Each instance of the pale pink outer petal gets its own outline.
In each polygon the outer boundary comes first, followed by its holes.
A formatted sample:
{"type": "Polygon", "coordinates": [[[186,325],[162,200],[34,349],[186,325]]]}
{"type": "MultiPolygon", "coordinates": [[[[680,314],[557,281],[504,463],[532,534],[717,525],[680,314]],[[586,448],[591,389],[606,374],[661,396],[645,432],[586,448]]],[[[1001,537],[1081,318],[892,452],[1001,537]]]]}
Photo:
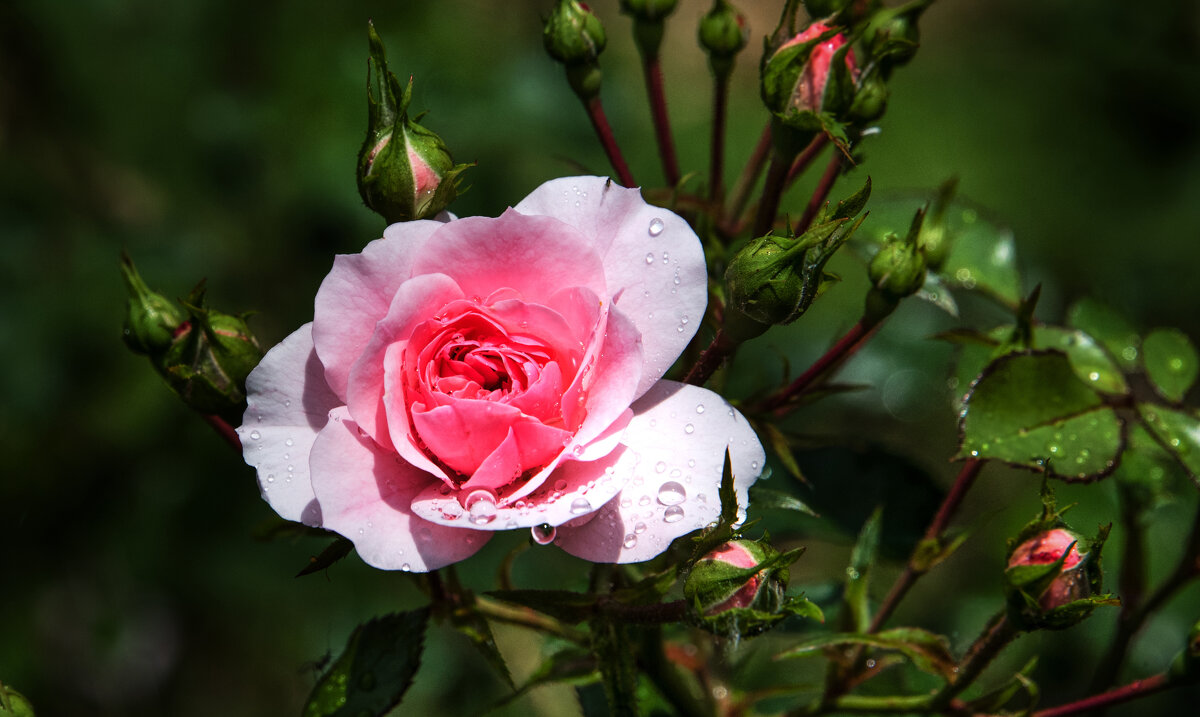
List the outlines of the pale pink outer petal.
{"type": "Polygon", "coordinates": [[[766,458],[762,447],[748,421],[719,395],[699,387],[662,380],[632,406],[635,415],[622,440],[635,461],[633,477],[620,494],[598,511],[594,518],[581,525],[565,525],[558,528],[556,543],[568,552],[592,562],[625,563],[645,561],[663,552],[673,540],[717,520],[720,513],[719,489],[726,447],[730,454],[740,515],[744,517],[749,487],[760,474],[766,458]]]}
{"type": "Polygon", "coordinates": [[[384,385],[385,353],[392,344],[405,341],[416,324],[430,319],[444,305],[463,296],[454,279],[440,274],[431,274],[412,278],[396,290],[385,316],[381,316],[372,334],[351,368],[346,392],[347,406],[356,423],[385,448],[392,448],[392,442],[401,438],[390,435],[384,402],[384,385]]]}
{"type": "Polygon", "coordinates": [[[642,368],[643,338],[632,321],[619,310],[610,310],[600,351],[592,372],[591,384],[587,391],[586,402],[586,417],[577,430],[570,449],[578,448],[577,457],[625,411],[636,397],[642,368]]]}
{"type": "MultiPolygon", "coordinates": [[[[498,507],[496,517],[488,523],[476,526],[476,530],[491,531],[528,528],[546,523],[557,526],[592,512],[598,507],[610,502],[621,490],[633,468],[633,459],[623,446],[618,446],[608,454],[594,461],[565,461],[559,464],[540,489],[520,502],[498,507]],[[560,494],[550,501],[550,495],[560,494]]],[[[415,514],[435,523],[471,527],[468,514],[464,513],[457,495],[444,493],[441,486],[429,486],[413,500],[412,509],[415,514]]]]}
{"type": "Polygon", "coordinates": [[[325,527],[349,538],[364,562],[382,569],[396,569],[426,572],[464,559],[475,553],[489,538],[490,534],[432,524],[414,515],[409,506],[414,496],[434,480],[428,473],[414,468],[394,454],[382,451],[351,419],[345,409],[335,409],[330,415],[330,423],[318,434],[310,458],[313,488],[320,501],[325,527]]]}
{"type": "Polygon", "coordinates": [[[572,226],[550,217],[526,217],[508,209],[499,218],[467,217],[445,225],[434,241],[428,242],[421,253],[413,262],[413,274],[444,273],[453,277],[466,296],[484,298],[500,288],[516,289],[527,303],[543,303],[562,288],[578,286],[587,287],[600,297],[610,296],[612,292],[606,289],[604,268],[591,242],[572,226]]]}
{"type": "Polygon", "coordinates": [[[647,204],[636,189],[625,189],[602,177],[583,176],[554,179],[540,186],[513,208],[522,214],[553,216],[578,229],[591,240],[602,258],[609,296],[613,296],[614,304],[633,320],[644,339],[643,370],[636,395],[641,395],[660,378],[688,345],[704,315],[707,301],[707,272],[700,240],[685,220],[669,210],[647,204]]]}
{"type": "Polygon", "coordinates": [[[262,496],[281,517],[314,526],[321,526],[321,513],[309,480],[309,454],[317,434],[326,423],[329,411],[342,404],[325,383],[324,370],[314,351],[310,323],[302,326],[269,351],[247,378],[248,405],[242,426],[236,429],[242,443],[244,460],[256,469],[262,496]]]}
{"type": "Polygon", "coordinates": [[[337,395],[345,399],[350,370],[372,335],[376,323],[387,314],[395,293],[399,286],[412,275],[412,263],[432,234],[445,225],[438,221],[421,220],[394,224],[385,229],[383,238],[370,242],[361,253],[335,256],[333,267],[320,286],[315,299],[313,339],[322,362],[326,367],[326,380],[337,395]]]}

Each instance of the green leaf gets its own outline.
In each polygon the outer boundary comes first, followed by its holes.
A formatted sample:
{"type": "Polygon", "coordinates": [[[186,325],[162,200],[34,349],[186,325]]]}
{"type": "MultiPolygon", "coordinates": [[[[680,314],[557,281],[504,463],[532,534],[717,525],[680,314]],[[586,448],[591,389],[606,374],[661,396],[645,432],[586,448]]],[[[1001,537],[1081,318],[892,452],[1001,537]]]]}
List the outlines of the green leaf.
{"type": "Polygon", "coordinates": [[[1200,369],[1200,359],[1195,348],[1186,335],[1176,329],[1155,329],[1144,339],[1142,347],[1142,360],[1148,377],[1160,395],[1172,402],[1179,402],[1195,382],[1200,369]]]}
{"type": "Polygon", "coordinates": [[[1200,486],[1200,420],[1193,413],[1149,404],[1139,404],[1138,410],[1146,426],[1165,451],[1169,452],[1195,482],[1200,486]]]}
{"type": "Polygon", "coordinates": [[[1059,352],[1011,353],[996,360],[986,369],[971,391],[960,419],[960,459],[971,457],[999,460],[1017,466],[1043,471],[1048,475],[1068,480],[1093,480],[1112,472],[1124,444],[1124,425],[1114,410],[1077,378],[1067,356],[1059,352]]]}
{"type": "Polygon", "coordinates": [[[1021,691],[1025,691],[1030,704],[1035,704],[1039,694],[1038,686],[1029,678],[1037,664],[1039,658],[1035,655],[1015,674],[996,688],[971,701],[968,706],[970,712],[991,714],[999,711],[1006,705],[1021,691]]]}
{"type": "Polygon", "coordinates": [[[860,645],[902,653],[916,668],[950,682],[953,677],[957,663],[950,653],[946,638],[917,628],[897,628],[875,634],[841,633],[821,635],[808,639],[778,655],[774,659],[784,659],[808,656],[820,649],[845,645],[860,645]]]}
{"type": "Polygon", "coordinates": [[[949,289],[950,285],[943,278],[933,271],[926,271],[924,284],[913,296],[933,304],[955,318],[959,317],[959,311],[957,303],[953,295],[949,289]]]}
{"type": "Polygon", "coordinates": [[[788,472],[802,482],[804,478],[796,461],[787,436],[772,422],[756,422],[757,426],[761,429],[760,434],[765,433],[768,443],[788,472]]]}
{"type": "Polygon", "coordinates": [[[949,539],[945,537],[923,539],[917,546],[910,561],[910,567],[916,572],[922,574],[928,571],[949,557],[964,543],[968,536],[969,532],[963,532],[949,539]]]}
{"type": "Polygon", "coordinates": [[[852,551],[849,565],[846,570],[846,582],[844,599],[856,630],[865,632],[871,620],[868,596],[869,574],[878,550],[882,529],[882,506],[875,509],[860,531],[859,537],[852,551]]]}
{"type": "Polygon", "coordinates": [[[819,515],[803,502],[790,494],[765,488],[761,488],[756,485],[750,488],[749,495],[751,505],[757,510],[782,510],[802,513],[815,517],[819,515]]]}
{"type": "Polygon", "coordinates": [[[1066,353],[1073,371],[1082,382],[1096,390],[1111,394],[1126,394],[1129,390],[1121,369],[1107,351],[1090,336],[1080,331],[1048,326],[1036,326],[1033,331],[1033,349],[1056,349],[1066,353]]]}
{"type": "Polygon", "coordinates": [[[1084,298],[1072,305],[1068,313],[1068,324],[1088,334],[1101,344],[1126,372],[1134,371],[1138,365],[1137,361],[1140,351],[1141,340],[1134,326],[1115,310],[1090,298],[1084,298]]]}
{"type": "Polygon", "coordinates": [[[305,717],[372,717],[385,715],[400,703],[420,664],[429,613],[428,607],[378,618],[361,625],[352,633],[343,652],[319,681],[310,695],[304,713],[305,717]]]}
{"type": "Polygon", "coordinates": [[[327,568],[339,561],[351,552],[354,547],[353,542],[343,537],[339,536],[318,555],[310,557],[310,563],[294,576],[299,577],[311,574],[327,568]]]}
{"type": "Polygon", "coordinates": [[[1151,509],[1171,502],[1177,497],[1179,488],[1186,481],[1188,474],[1178,460],[1161,445],[1141,423],[1134,423],[1130,426],[1126,447],[1113,477],[1122,485],[1124,492],[1142,509],[1151,509]]]}
{"type": "Polygon", "coordinates": [[[577,686],[581,686],[598,683],[599,679],[595,657],[590,651],[572,646],[568,646],[549,655],[546,659],[522,686],[496,704],[494,708],[499,708],[518,699],[537,687],[549,684],[560,683],[577,686]]]}

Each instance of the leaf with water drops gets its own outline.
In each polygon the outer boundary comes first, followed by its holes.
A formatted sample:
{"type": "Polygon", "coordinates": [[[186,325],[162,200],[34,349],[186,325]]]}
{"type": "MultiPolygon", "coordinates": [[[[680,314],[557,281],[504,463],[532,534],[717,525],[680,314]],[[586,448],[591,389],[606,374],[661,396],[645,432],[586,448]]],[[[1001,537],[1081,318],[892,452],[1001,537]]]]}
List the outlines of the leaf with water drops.
{"type": "MultiPolygon", "coordinates": [[[[1187,472],[1177,459],[1140,423],[1134,423],[1130,426],[1126,449],[1122,454],[1120,463],[1113,475],[1123,489],[1122,494],[1133,500],[1140,509],[1151,509],[1173,501],[1187,480],[1187,472]]],[[[1144,411],[1155,412],[1156,408],[1147,406],[1144,411]]]]}
{"type": "Polygon", "coordinates": [[[1048,326],[1036,326],[1033,332],[1033,349],[1056,349],[1066,353],[1074,373],[1086,384],[1097,390],[1111,394],[1126,394],[1129,389],[1120,368],[1106,350],[1092,337],[1081,331],[1048,326]]]}
{"type": "Polygon", "coordinates": [[[1179,402],[1195,382],[1200,369],[1200,359],[1194,346],[1186,335],[1176,329],[1156,329],[1144,338],[1142,349],[1142,360],[1148,377],[1160,395],[1173,402],[1179,402]]]}
{"type": "Polygon", "coordinates": [[[993,361],[981,375],[967,398],[960,420],[960,459],[972,457],[999,460],[1013,465],[1046,472],[1049,476],[1075,481],[1094,480],[1112,471],[1124,446],[1124,425],[1113,409],[1079,379],[1067,356],[1057,350],[1008,354],[993,361]]]}
{"type": "Polygon", "coordinates": [[[952,679],[957,664],[949,650],[948,642],[945,637],[917,628],[897,628],[874,634],[837,633],[821,635],[807,639],[777,655],[775,659],[783,659],[819,655],[821,649],[846,645],[859,645],[887,651],[899,652],[911,661],[913,665],[924,672],[937,676],[947,681],[952,679]]]}
{"type": "Polygon", "coordinates": [[[1068,313],[1068,324],[1082,331],[1092,337],[1109,352],[1125,372],[1130,372],[1137,368],[1141,340],[1134,326],[1115,310],[1091,298],[1084,298],[1072,305],[1068,313]]]}
{"type": "Polygon", "coordinates": [[[428,607],[416,610],[393,614],[371,620],[355,629],[342,653],[313,689],[304,712],[305,717],[374,717],[386,714],[399,704],[411,683],[420,663],[429,616],[428,607]]]}
{"type": "Polygon", "coordinates": [[[1200,486],[1200,419],[1192,412],[1141,403],[1138,409],[1144,423],[1163,448],[1169,452],[1188,473],[1191,478],[1200,486]]]}

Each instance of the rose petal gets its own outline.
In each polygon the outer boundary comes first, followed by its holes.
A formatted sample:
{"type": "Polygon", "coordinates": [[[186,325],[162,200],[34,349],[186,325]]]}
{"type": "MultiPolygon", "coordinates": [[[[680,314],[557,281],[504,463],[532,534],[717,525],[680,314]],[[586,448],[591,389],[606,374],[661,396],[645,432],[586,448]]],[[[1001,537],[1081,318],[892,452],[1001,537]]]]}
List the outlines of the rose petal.
{"type": "Polygon", "coordinates": [[[347,406],[356,423],[384,448],[392,448],[393,438],[389,435],[384,402],[385,351],[393,344],[406,342],[413,326],[427,320],[448,303],[461,298],[463,294],[452,278],[440,274],[430,274],[412,278],[398,288],[387,312],[376,325],[370,339],[351,368],[346,388],[347,406]]]}
{"type": "Polygon", "coordinates": [[[399,286],[411,276],[411,264],[430,236],[445,225],[441,222],[423,220],[393,224],[385,229],[383,238],[369,243],[360,254],[336,256],[330,274],[323,280],[315,299],[314,342],[325,369],[326,379],[335,393],[344,399],[351,369],[373,334],[376,323],[386,315],[399,286]]]}
{"type": "MultiPolygon", "coordinates": [[[[634,460],[623,447],[618,447],[605,456],[592,462],[566,461],[556,468],[540,490],[526,499],[506,503],[500,500],[495,517],[487,522],[474,523],[476,529],[490,531],[529,528],[543,524],[560,525],[592,512],[597,507],[608,503],[620,491],[632,469],[634,460]],[[552,502],[549,497],[556,492],[558,496],[552,502]]],[[[436,486],[429,486],[412,501],[412,509],[415,514],[428,520],[444,524],[462,524],[469,522],[469,515],[462,515],[460,496],[470,492],[452,493],[436,486]]]]}
{"type": "Polygon", "coordinates": [[[719,489],[726,447],[730,453],[740,514],[748,502],[747,490],[760,474],[766,454],[746,419],[718,395],[700,387],[662,380],[633,405],[635,415],[622,439],[635,461],[632,480],[586,524],[559,526],[556,543],[569,553],[594,562],[626,563],[645,561],[663,552],[673,540],[717,520],[720,513],[719,489]]]}
{"type": "Polygon", "coordinates": [[[619,187],[603,177],[570,177],[551,180],[536,189],[514,208],[522,214],[556,217],[583,232],[602,257],[609,296],[634,322],[643,338],[643,370],[636,395],[641,395],[663,375],[689,343],[703,317],[707,301],[707,272],[701,242],[685,220],[668,210],[645,203],[638,190],[619,187]]]}
{"type": "Polygon", "coordinates": [[[311,323],[302,326],[269,351],[247,378],[248,405],[243,424],[237,431],[242,443],[245,461],[256,469],[262,495],[276,512],[286,519],[321,526],[321,511],[316,502],[309,478],[309,453],[319,430],[326,424],[328,412],[342,403],[325,383],[324,370],[313,348],[312,327],[311,323]]]}
{"type": "Polygon", "coordinates": [[[352,420],[344,409],[335,409],[330,415],[330,422],[318,435],[311,453],[312,484],[321,506],[325,527],[340,533],[351,540],[363,561],[378,568],[425,572],[459,561],[475,553],[491,536],[472,530],[464,530],[433,524],[414,515],[409,507],[413,497],[433,480],[429,474],[414,468],[393,454],[381,450],[352,420]]]}
{"type": "Polygon", "coordinates": [[[599,296],[607,296],[604,270],[592,245],[575,228],[548,217],[530,218],[508,210],[498,218],[470,217],[448,224],[438,234],[437,241],[428,243],[413,264],[413,274],[444,273],[453,276],[467,296],[484,298],[500,288],[516,289],[527,302],[542,303],[562,287],[582,286],[589,288],[599,296]]]}
{"type": "Polygon", "coordinates": [[[416,435],[435,456],[448,467],[472,478],[474,487],[497,488],[512,481],[521,472],[547,464],[563,450],[571,435],[561,428],[550,426],[523,414],[515,407],[486,400],[448,399],[445,404],[429,410],[411,413],[416,435]],[[487,461],[498,450],[505,452],[492,463],[487,461]],[[499,476],[496,471],[508,471],[499,476]]]}

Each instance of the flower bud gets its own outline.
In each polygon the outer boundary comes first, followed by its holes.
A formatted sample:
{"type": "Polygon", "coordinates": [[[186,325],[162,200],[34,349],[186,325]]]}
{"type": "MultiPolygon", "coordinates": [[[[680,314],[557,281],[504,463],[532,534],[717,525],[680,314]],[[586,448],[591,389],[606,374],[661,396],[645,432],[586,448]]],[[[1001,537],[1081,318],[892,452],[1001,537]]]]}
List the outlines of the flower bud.
{"type": "Polygon", "coordinates": [[[597,61],[606,44],[606,35],[600,20],[586,5],[575,0],[559,0],[546,22],[543,32],[544,46],[551,57],[565,65],[593,64],[597,61]]]}
{"type": "Polygon", "coordinates": [[[862,81],[847,112],[848,118],[856,122],[866,124],[879,119],[885,112],[888,98],[890,93],[885,82],[877,73],[872,73],[862,81]]]}
{"type": "Polygon", "coordinates": [[[924,285],[926,276],[926,261],[917,241],[924,217],[924,210],[919,210],[906,237],[899,238],[891,234],[869,264],[869,276],[874,287],[890,298],[897,300],[915,293],[924,285]]]}
{"type": "Polygon", "coordinates": [[[394,74],[388,70],[383,45],[373,26],[369,24],[368,95],[369,123],[367,137],[358,157],[357,178],[360,195],[367,206],[385,218],[388,223],[430,218],[444,210],[457,196],[461,173],[469,165],[455,165],[448,149],[439,136],[410,118],[408,112],[412,91],[412,78],[403,88],[394,74]]]}
{"type": "Polygon", "coordinates": [[[27,698],[15,689],[0,682],[0,717],[34,717],[34,710],[27,698]]]}
{"type": "Polygon", "coordinates": [[[700,44],[709,56],[710,65],[715,73],[719,75],[729,73],[732,69],[734,57],[745,48],[749,38],[749,29],[744,15],[725,0],[715,0],[712,9],[702,17],[698,33],[700,44]]]}
{"type": "Polygon", "coordinates": [[[844,35],[821,22],[814,22],[806,29],[778,47],[765,62],[762,71],[762,95],[768,109],[787,124],[797,115],[807,113],[827,113],[836,115],[847,109],[853,99],[854,85],[859,73],[853,52],[844,35]]]}
{"type": "Polygon", "coordinates": [[[787,576],[787,568],[765,569],[754,573],[753,569],[779,554],[767,544],[748,540],[734,540],[723,545],[704,556],[693,568],[684,586],[684,596],[689,603],[697,605],[705,616],[712,616],[734,609],[755,608],[771,613],[782,604],[787,576]]]}
{"type": "Polygon", "coordinates": [[[171,344],[177,330],[186,320],[184,312],[166,297],[150,290],[137,271],[129,256],[122,252],[121,263],[122,276],[128,292],[127,311],[123,333],[126,344],[135,352],[153,356],[166,350],[171,344]]]}
{"type": "Polygon", "coordinates": [[[863,31],[863,44],[870,58],[880,63],[885,77],[890,76],[892,69],[908,63],[914,57],[919,46],[918,21],[921,15],[931,4],[933,0],[915,0],[906,4],[895,8],[881,10],[873,14],[863,31]]]}
{"type": "Polygon", "coordinates": [[[1091,592],[1089,582],[1081,569],[1087,553],[1081,555],[1078,548],[1079,536],[1067,530],[1059,528],[1047,531],[1033,537],[1020,544],[1009,558],[1008,567],[1050,565],[1061,562],[1060,572],[1042,590],[1037,599],[1042,610],[1048,611],[1089,596],[1091,592]]]}
{"type": "Polygon", "coordinates": [[[622,12],[643,20],[652,20],[664,18],[673,12],[678,4],[678,0],[620,0],[620,7],[622,12]]]}

